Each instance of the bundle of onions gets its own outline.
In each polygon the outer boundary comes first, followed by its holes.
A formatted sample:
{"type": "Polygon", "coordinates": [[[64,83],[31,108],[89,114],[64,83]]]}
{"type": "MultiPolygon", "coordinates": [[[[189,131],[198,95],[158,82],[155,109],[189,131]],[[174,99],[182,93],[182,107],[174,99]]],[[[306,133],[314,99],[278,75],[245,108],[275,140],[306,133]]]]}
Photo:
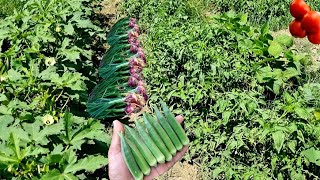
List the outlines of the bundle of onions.
{"type": "Polygon", "coordinates": [[[124,18],[120,20],[113,26],[108,35],[108,44],[111,46],[102,58],[99,69],[99,75],[102,79],[100,83],[93,89],[89,96],[89,99],[87,105],[87,110],[92,117],[97,118],[105,118],[126,116],[130,116],[131,114],[140,112],[145,105],[148,98],[143,80],[142,71],[146,64],[146,58],[138,39],[140,32],[136,20],[132,18],[124,18]]]}

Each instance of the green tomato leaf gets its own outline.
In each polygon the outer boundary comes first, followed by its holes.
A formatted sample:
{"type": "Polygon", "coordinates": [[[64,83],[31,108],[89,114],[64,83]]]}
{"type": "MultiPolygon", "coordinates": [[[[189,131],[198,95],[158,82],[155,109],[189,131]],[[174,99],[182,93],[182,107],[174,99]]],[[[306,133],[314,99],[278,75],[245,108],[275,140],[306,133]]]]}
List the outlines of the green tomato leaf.
{"type": "Polygon", "coordinates": [[[295,113],[301,118],[307,120],[310,118],[311,118],[312,115],[304,108],[298,107],[295,108],[295,113]]]}
{"type": "Polygon", "coordinates": [[[298,71],[294,68],[287,68],[283,73],[283,77],[288,80],[289,79],[300,75],[300,72],[298,71]]]}
{"type": "Polygon", "coordinates": [[[290,150],[294,153],[296,152],[296,148],[297,142],[296,140],[292,140],[287,143],[287,144],[290,150]]]}
{"type": "Polygon", "coordinates": [[[284,135],[283,131],[278,131],[273,133],[272,134],[273,139],[274,143],[274,146],[278,153],[280,153],[281,150],[283,146],[285,139],[285,133],[284,135]]]}
{"type": "Polygon", "coordinates": [[[284,46],[291,47],[293,44],[293,37],[285,34],[281,34],[283,35],[277,35],[279,36],[275,37],[274,41],[275,41],[281,44],[282,45],[286,45],[284,46]]]}
{"type": "Polygon", "coordinates": [[[320,166],[320,151],[315,149],[313,146],[312,148],[302,151],[301,154],[303,156],[309,161],[316,164],[316,165],[320,166]]]}
{"type": "Polygon", "coordinates": [[[8,100],[6,96],[4,96],[6,95],[1,93],[0,96],[0,102],[5,101],[7,101],[8,100]]]}

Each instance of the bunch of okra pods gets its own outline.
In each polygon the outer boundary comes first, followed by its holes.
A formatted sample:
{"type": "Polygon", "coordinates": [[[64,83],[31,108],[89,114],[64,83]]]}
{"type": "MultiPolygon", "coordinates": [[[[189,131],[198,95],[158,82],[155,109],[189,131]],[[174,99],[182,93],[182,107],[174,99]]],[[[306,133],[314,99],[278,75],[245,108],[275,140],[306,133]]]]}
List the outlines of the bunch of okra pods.
{"type": "Polygon", "coordinates": [[[146,113],[143,113],[143,122],[140,122],[140,120],[135,120],[135,129],[125,125],[125,131],[119,133],[121,140],[121,149],[123,157],[128,168],[132,175],[136,179],[143,179],[143,175],[149,175],[151,168],[157,166],[158,163],[164,163],[167,161],[171,161],[178,151],[180,151],[184,146],[189,144],[189,140],[185,132],[180,124],[176,120],[174,116],[165,103],[161,102],[163,114],[157,107],[154,107],[155,115],[156,118],[150,114],[146,113]]]}
{"type": "Polygon", "coordinates": [[[135,113],[140,112],[145,105],[148,98],[146,92],[145,84],[142,80],[142,70],[146,64],[146,59],[142,48],[138,40],[139,34],[139,28],[136,19],[130,18],[123,18],[114,25],[110,31],[107,37],[108,44],[111,46],[102,58],[99,69],[99,75],[103,80],[94,88],[89,96],[89,99],[87,105],[87,110],[92,117],[97,118],[102,118],[123,117],[135,113]]]}

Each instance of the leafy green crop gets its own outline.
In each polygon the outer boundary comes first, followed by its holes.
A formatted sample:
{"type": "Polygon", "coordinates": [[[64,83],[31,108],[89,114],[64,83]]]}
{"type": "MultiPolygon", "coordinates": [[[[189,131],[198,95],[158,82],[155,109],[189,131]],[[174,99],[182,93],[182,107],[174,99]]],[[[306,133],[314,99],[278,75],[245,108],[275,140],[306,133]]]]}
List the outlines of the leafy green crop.
{"type": "MultiPolygon", "coordinates": [[[[287,29],[290,22],[293,19],[289,11],[289,7],[292,0],[268,0],[264,1],[246,0],[233,0],[229,1],[221,0],[211,0],[217,10],[221,12],[226,12],[230,10],[234,10],[238,12],[249,13],[249,20],[252,24],[257,25],[261,25],[265,23],[269,23],[271,28],[274,30],[281,29],[287,29]]],[[[315,10],[320,10],[319,4],[314,1],[308,0],[304,1],[309,5],[315,10]]]]}
{"type": "Polygon", "coordinates": [[[25,178],[58,179],[75,179],[77,175],[84,171],[88,172],[92,172],[101,167],[107,165],[108,161],[105,154],[105,147],[100,143],[108,144],[110,139],[104,130],[104,126],[99,122],[92,119],[86,120],[83,118],[73,116],[67,112],[58,122],[52,125],[47,125],[42,122],[40,117],[36,117],[36,121],[32,123],[25,122],[21,123],[20,120],[16,119],[9,115],[4,115],[0,116],[0,123],[2,130],[2,134],[0,138],[0,177],[4,178],[17,177],[25,178]],[[86,145],[92,148],[100,148],[101,154],[82,154],[81,150],[86,145]]]}
{"type": "Polygon", "coordinates": [[[97,66],[93,60],[95,48],[100,48],[106,38],[104,30],[93,23],[94,7],[91,0],[30,0],[25,2],[23,8],[12,13],[0,21],[0,128],[1,132],[0,141],[0,178],[41,179],[82,179],[88,177],[97,170],[107,165],[107,146],[110,140],[103,124],[93,119],[86,119],[85,105],[87,101],[88,91],[94,86],[97,73],[95,67],[97,66]]]}
{"type": "Polygon", "coordinates": [[[2,104],[3,114],[12,114],[26,120],[45,112],[55,116],[66,107],[74,107],[70,110],[77,109],[73,112],[77,112],[79,108],[85,109],[84,105],[87,99],[87,84],[91,89],[96,77],[96,71],[92,60],[93,52],[90,47],[94,45],[93,40],[98,42],[106,38],[102,29],[92,23],[90,19],[92,9],[84,6],[90,2],[85,0],[63,1],[55,1],[33,0],[26,3],[22,11],[17,12],[13,15],[1,20],[0,31],[1,57],[0,68],[1,83],[0,88],[3,97],[2,104]]]}
{"type": "Polygon", "coordinates": [[[0,18],[7,17],[5,16],[12,15],[14,11],[12,10],[16,9],[20,10],[22,7],[24,2],[23,1],[25,0],[0,0],[0,18]]]}
{"type": "MultiPolygon", "coordinates": [[[[171,103],[175,113],[184,115],[186,128],[192,141],[188,159],[200,164],[205,178],[212,179],[304,179],[319,178],[320,170],[316,156],[319,151],[319,99],[317,95],[319,91],[319,82],[315,81],[311,73],[307,70],[311,62],[309,56],[294,49],[292,37],[285,35],[272,37],[267,24],[260,27],[253,26],[248,20],[256,12],[238,13],[231,11],[218,15],[209,13],[203,14],[207,9],[197,9],[203,1],[198,2],[187,0],[169,1],[154,1],[130,0],[123,4],[127,13],[131,16],[139,17],[145,32],[144,46],[148,54],[148,67],[145,72],[148,84],[148,91],[151,95],[150,104],[156,104],[160,98],[171,103]]],[[[320,74],[317,70],[312,74],[320,74]]]]}

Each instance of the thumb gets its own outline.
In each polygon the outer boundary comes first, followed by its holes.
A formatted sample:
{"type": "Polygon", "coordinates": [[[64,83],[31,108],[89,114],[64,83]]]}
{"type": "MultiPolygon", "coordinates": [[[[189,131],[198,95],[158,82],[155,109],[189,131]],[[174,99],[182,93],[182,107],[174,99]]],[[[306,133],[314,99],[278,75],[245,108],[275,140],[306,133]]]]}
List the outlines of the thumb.
{"type": "Polygon", "coordinates": [[[121,152],[121,146],[120,137],[118,136],[118,132],[123,131],[124,131],[124,128],[120,121],[119,123],[119,121],[117,121],[117,120],[113,122],[113,132],[111,144],[109,149],[108,156],[111,157],[113,155],[121,152]]]}

